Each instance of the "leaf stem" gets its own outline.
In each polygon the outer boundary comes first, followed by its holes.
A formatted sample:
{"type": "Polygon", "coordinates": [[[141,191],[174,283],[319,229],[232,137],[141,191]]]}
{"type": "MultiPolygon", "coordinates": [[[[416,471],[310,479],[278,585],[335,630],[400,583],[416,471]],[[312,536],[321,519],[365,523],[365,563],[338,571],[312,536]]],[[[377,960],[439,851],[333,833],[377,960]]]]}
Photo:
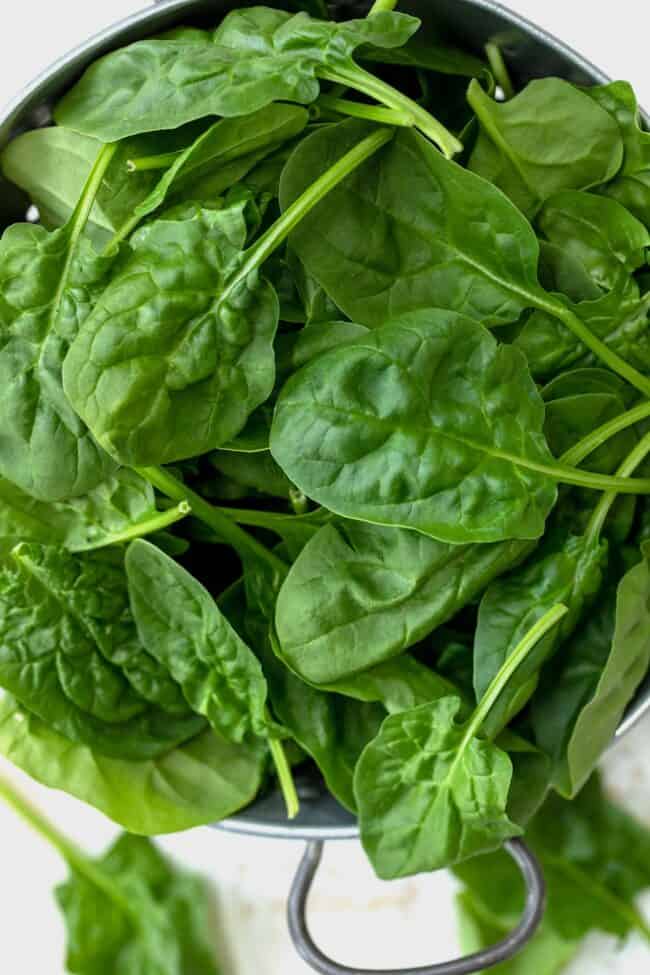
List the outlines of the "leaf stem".
{"type": "Polygon", "coordinates": [[[293,777],[282,742],[278,738],[269,737],[269,746],[277,774],[278,780],[284,798],[288,819],[293,819],[298,815],[300,804],[293,777]]]}
{"type": "Polygon", "coordinates": [[[322,79],[347,86],[365,94],[401,115],[411,120],[411,124],[434,143],[448,159],[463,150],[462,143],[443,125],[420,105],[382,80],[351,61],[349,64],[335,67],[319,68],[318,73],[322,79]]]}
{"type": "Polygon", "coordinates": [[[643,402],[591,431],[589,434],[568,450],[558,459],[561,464],[569,466],[577,466],[599,447],[620,432],[650,416],[650,402],[643,402]]]}
{"type": "MultiPolygon", "coordinates": [[[[610,491],[603,495],[591,515],[585,534],[588,542],[594,542],[598,540],[606,519],[618,495],[618,491],[610,491]]],[[[628,478],[650,452],[650,431],[639,442],[619,467],[617,475],[622,478],[628,478]]]]}
{"type": "Polygon", "coordinates": [[[545,464],[534,461],[496,449],[491,451],[491,455],[511,462],[517,466],[544,474],[558,482],[600,491],[615,491],[626,494],[650,494],[650,478],[633,479],[617,476],[598,474],[559,464],[545,464]]]}
{"type": "Polygon", "coordinates": [[[83,876],[113,900],[132,921],[139,922],[138,916],[128,899],[112,881],[73,843],[66,837],[23,796],[14,789],[4,777],[0,777],[0,795],[9,806],[36,832],[60,854],[72,870],[83,876]]]}
{"type": "Polygon", "coordinates": [[[251,556],[266,564],[274,571],[286,574],[287,564],[215,507],[210,504],[162,467],[138,468],[138,473],[169,498],[177,502],[186,501],[190,505],[193,515],[207,525],[224,541],[231,545],[243,560],[247,557],[251,556]]]}
{"type": "Polygon", "coordinates": [[[398,0],[375,0],[368,14],[370,16],[375,13],[387,11],[389,12],[394,10],[398,4],[398,0]]]}
{"type": "Polygon", "coordinates": [[[506,100],[510,99],[514,96],[515,92],[501,49],[495,42],[490,42],[484,46],[486,55],[495,80],[502,90],[506,100]]]}
{"type": "Polygon", "coordinates": [[[49,317],[50,324],[56,319],[65,291],[76,254],[77,245],[87,223],[99,189],[117,148],[117,144],[109,144],[102,147],[94,163],[89,176],[73,214],[65,264],[62,271],[53,303],[50,310],[49,317]]]}
{"type": "Polygon", "coordinates": [[[329,95],[321,95],[315,105],[339,114],[376,122],[380,124],[398,127],[409,127],[413,124],[410,117],[390,109],[375,105],[370,105],[329,95]]]}
{"type": "Polygon", "coordinates": [[[245,252],[245,260],[223,290],[219,298],[219,304],[225,302],[237,288],[254,271],[284,242],[291,232],[310,211],[333,189],[365,161],[393,138],[394,133],[392,129],[384,128],[373,133],[348,152],[323,174],[283,212],[279,219],[245,252]]]}
{"type": "Polygon", "coordinates": [[[582,342],[589,349],[606,365],[613,371],[617,373],[646,396],[650,398],[650,378],[641,373],[593,333],[574,311],[559,302],[550,302],[554,308],[553,314],[565,324],[582,342]]]}
{"type": "Polygon", "coordinates": [[[121,544],[166,529],[191,514],[191,507],[186,500],[182,500],[178,505],[139,522],[134,523],[122,531],[107,535],[94,545],[84,546],[83,551],[91,551],[112,545],[121,544]]]}
{"type": "Polygon", "coordinates": [[[169,168],[185,150],[182,149],[177,151],[127,160],[126,165],[128,172],[132,173],[144,171],[161,170],[169,168]]]}
{"type": "Polygon", "coordinates": [[[469,742],[479,731],[493,706],[516,671],[537,644],[568,612],[568,607],[561,603],[554,606],[543,615],[528,631],[505,661],[488,687],[473,714],[459,748],[460,754],[469,742]]]}

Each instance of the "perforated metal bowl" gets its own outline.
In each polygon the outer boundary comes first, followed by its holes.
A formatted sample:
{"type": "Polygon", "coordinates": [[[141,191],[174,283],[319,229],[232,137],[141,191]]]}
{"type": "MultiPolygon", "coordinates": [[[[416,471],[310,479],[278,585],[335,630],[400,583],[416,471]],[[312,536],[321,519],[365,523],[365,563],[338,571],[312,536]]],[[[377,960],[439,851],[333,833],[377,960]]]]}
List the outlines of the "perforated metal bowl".
{"type": "MultiPolygon", "coordinates": [[[[424,31],[433,28],[455,45],[480,54],[488,40],[498,40],[518,87],[535,78],[555,75],[580,85],[599,84],[609,80],[600,70],[551,35],[492,0],[401,0],[399,10],[421,17],[424,31]]],[[[288,823],[281,797],[275,794],[262,798],[219,828],[268,838],[306,840],[308,846],[289,899],[289,925],[297,950],[314,969],[328,975],[374,975],[378,973],[339,965],[324,956],[311,940],[305,917],[306,899],[319,862],[324,841],[358,838],[355,819],[328,794],[318,779],[308,777],[298,781],[302,807],[298,818],[288,823]]],[[[246,0],[165,0],[113,25],[57,61],[0,111],[0,148],[18,133],[51,123],[51,106],[97,57],[124,45],[178,25],[212,26],[232,8],[254,5],[246,0]]],[[[416,969],[384,971],[384,975],[463,975],[485,969],[514,955],[532,935],[543,912],[544,888],[538,866],[523,844],[516,840],[507,845],[526,881],[528,893],[525,912],[517,929],[496,947],[464,959],[416,969]]],[[[28,202],[21,192],[4,182],[0,175],[0,229],[25,217],[28,202]]],[[[618,730],[617,737],[624,735],[650,708],[650,677],[643,685],[618,730]]],[[[365,15],[370,1],[338,0],[330,5],[346,16],[365,15]]],[[[286,7],[282,0],[266,0],[267,6],[286,7]]]]}

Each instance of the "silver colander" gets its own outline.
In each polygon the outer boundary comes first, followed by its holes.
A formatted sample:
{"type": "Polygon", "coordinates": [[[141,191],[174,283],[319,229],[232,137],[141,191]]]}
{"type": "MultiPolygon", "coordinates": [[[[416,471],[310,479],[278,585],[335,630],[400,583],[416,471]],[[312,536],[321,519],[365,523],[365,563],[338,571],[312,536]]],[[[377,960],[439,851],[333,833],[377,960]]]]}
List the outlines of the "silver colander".
{"type": "MultiPolygon", "coordinates": [[[[321,858],[324,841],[358,838],[356,820],[334,800],[314,776],[297,781],[302,810],[296,819],[288,823],[280,795],[265,796],[235,817],[219,825],[222,829],[269,838],[307,841],[307,847],[290,894],[288,908],[289,929],[297,950],[312,968],[326,975],[469,975],[511,958],[525,945],[535,931],[544,911],[544,882],[535,858],[520,840],[509,841],[505,846],[520,868],[527,887],[526,906],[518,927],[497,945],[462,959],[418,968],[376,971],[345,967],[328,959],[312,941],[306,919],[306,901],[321,858]]],[[[515,81],[520,85],[538,77],[554,75],[584,86],[609,80],[599,69],[549,34],[492,0],[401,0],[399,10],[421,17],[424,31],[435,27],[437,37],[445,36],[456,45],[480,53],[487,41],[498,40],[515,81]]],[[[51,123],[51,106],[96,58],[121,46],[182,24],[214,25],[232,8],[254,5],[246,0],[155,0],[154,5],[106,29],[57,61],[0,112],[0,149],[17,133],[51,123]]],[[[0,178],[0,229],[25,217],[27,202],[21,193],[0,178]]],[[[646,679],[617,732],[619,738],[650,708],[650,678],[646,679]]],[[[338,0],[330,5],[346,16],[365,15],[370,1],[338,0]]],[[[265,0],[268,6],[284,7],[282,0],[265,0]]]]}

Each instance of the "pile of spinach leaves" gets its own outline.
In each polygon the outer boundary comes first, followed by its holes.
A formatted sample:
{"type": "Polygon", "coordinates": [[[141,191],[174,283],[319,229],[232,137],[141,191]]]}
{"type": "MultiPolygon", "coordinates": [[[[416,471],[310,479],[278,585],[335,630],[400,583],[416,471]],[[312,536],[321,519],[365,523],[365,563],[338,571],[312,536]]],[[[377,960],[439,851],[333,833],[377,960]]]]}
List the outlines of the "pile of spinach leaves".
{"type": "Polygon", "coordinates": [[[41,220],[7,227],[0,243],[0,682],[0,751],[38,780],[90,802],[135,834],[165,833],[228,817],[279,782],[291,817],[299,804],[291,767],[310,760],[336,798],[358,815],[364,845],[377,873],[386,879],[459,863],[521,834],[551,789],[570,799],[581,791],[650,666],[650,270],[650,136],[641,128],[634,93],[623,81],[585,90],[551,77],[518,88],[492,44],[488,63],[418,30],[420,21],[379,0],[365,19],[340,22],[258,6],[230,12],[215,29],[180,28],[109,54],[91,66],[55,108],[56,125],[17,135],[2,154],[4,174],[27,193],[41,220]]]}

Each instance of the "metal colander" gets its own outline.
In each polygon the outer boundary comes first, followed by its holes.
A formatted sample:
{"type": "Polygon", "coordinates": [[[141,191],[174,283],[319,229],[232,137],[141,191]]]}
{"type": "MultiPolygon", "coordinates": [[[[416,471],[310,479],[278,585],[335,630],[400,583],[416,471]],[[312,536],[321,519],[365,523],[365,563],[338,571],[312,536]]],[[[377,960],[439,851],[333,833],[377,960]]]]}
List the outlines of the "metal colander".
{"type": "MultiPolygon", "coordinates": [[[[424,967],[379,972],[343,966],[327,958],[312,941],[306,918],[306,900],[320,862],[324,841],[358,838],[355,819],[329,795],[319,779],[307,776],[297,782],[302,807],[298,818],[288,823],[282,798],[274,793],[259,800],[219,828],[264,837],[307,841],[306,851],[293,884],[288,905],[289,930],[297,950],[312,968],[326,975],[470,975],[512,957],[526,944],[536,929],[544,910],[544,881],[534,857],[519,839],[505,845],[522,872],[527,891],[525,911],[517,928],[497,945],[465,958],[424,967]]],[[[607,77],[590,63],[544,31],[491,0],[401,0],[399,10],[421,17],[424,31],[435,28],[437,38],[444,37],[457,46],[479,53],[488,41],[497,40],[506,57],[513,79],[520,86],[537,77],[555,75],[581,85],[607,82],[607,77]]],[[[179,25],[212,26],[232,8],[254,5],[248,0],[160,0],[154,5],[110,27],[58,60],[0,112],[0,149],[17,133],[51,123],[51,106],[96,58],[123,45],[179,25]]],[[[23,194],[0,178],[0,230],[10,223],[24,219],[28,203],[23,194]]],[[[650,678],[646,680],[618,730],[619,738],[650,708],[650,678]]],[[[370,0],[338,0],[331,4],[334,14],[345,17],[366,15],[370,0]]],[[[282,0],[265,0],[269,6],[286,7],[282,0]]]]}

